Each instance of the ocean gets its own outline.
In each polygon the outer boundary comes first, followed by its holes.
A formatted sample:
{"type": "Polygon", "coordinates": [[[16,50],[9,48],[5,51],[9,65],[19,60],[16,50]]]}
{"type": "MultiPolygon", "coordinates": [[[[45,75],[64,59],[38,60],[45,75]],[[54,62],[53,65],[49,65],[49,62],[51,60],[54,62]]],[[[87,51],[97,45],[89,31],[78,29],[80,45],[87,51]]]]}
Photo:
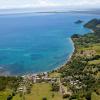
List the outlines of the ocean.
{"type": "Polygon", "coordinates": [[[86,28],[83,27],[83,24],[92,19],[98,17],[97,15],[86,14],[60,13],[31,13],[29,14],[11,14],[0,15],[0,70],[2,70],[1,73],[3,71],[10,75],[21,75],[29,73],[37,73],[41,72],[50,71],[61,66],[61,65],[65,63],[73,52],[74,49],[73,44],[70,37],[74,34],[76,33],[79,34],[85,34],[89,32],[90,32],[90,30],[86,28]],[[78,20],[83,20],[83,23],[81,24],[76,24],[74,23],[78,20]]]}

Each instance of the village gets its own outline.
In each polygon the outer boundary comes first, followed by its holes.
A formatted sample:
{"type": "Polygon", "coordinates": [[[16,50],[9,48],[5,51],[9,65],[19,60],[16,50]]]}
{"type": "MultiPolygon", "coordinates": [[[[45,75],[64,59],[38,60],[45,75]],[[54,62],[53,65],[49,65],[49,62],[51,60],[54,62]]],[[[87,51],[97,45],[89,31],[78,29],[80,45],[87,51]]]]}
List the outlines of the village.
{"type": "Polygon", "coordinates": [[[20,83],[18,88],[17,89],[17,93],[21,93],[22,95],[27,93],[31,93],[31,89],[33,84],[43,83],[47,83],[51,84],[52,88],[54,88],[53,92],[54,91],[59,92],[62,96],[62,97],[66,98],[72,95],[72,92],[69,87],[68,87],[63,83],[65,82],[69,83],[66,85],[70,86],[74,86],[77,88],[75,89],[80,89],[84,86],[86,85],[82,84],[79,80],[76,79],[75,81],[75,78],[71,76],[66,77],[66,80],[65,78],[63,79],[62,80],[59,76],[57,77],[58,76],[54,77],[50,77],[48,73],[49,72],[43,72],[45,73],[36,74],[32,74],[28,75],[30,74],[22,76],[23,77],[23,81],[20,83]],[[54,86],[56,87],[53,87],[53,85],[54,83],[55,85],[54,86]]]}

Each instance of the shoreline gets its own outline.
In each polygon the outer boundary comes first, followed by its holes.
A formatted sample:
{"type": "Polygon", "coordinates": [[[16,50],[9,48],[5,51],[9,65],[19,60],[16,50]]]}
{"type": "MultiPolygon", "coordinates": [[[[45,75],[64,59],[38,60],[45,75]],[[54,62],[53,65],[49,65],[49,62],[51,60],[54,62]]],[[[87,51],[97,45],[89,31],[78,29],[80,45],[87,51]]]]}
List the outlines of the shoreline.
{"type": "MultiPolygon", "coordinates": [[[[22,75],[20,76],[25,76],[30,75],[28,76],[32,75],[36,74],[35,75],[37,74],[38,75],[46,73],[50,74],[51,73],[59,70],[64,67],[64,66],[70,62],[75,53],[76,49],[75,45],[72,38],[70,36],[69,40],[70,39],[71,44],[73,47],[72,53],[69,55],[68,59],[66,59],[65,63],[60,65],[57,67],[51,70],[42,72],[34,73],[30,73],[22,75]]],[[[16,76],[17,76],[17,75],[16,74],[16,76]]]]}
{"type": "MultiPolygon", "coordinates": [[[[54,72],[57,72],[61,69],[67,64],[70,63],[70,62],[72,58],[76,52],[76,48],[73,40],[71,37],[69,38],[71,43],[73,47],[73,52],[69,55],[68,59],[66,59],[65,63],[60,65],[57,67],[51,70],[42,72],[35,73],[31,73],[20,75],[23,76],[21,77],[26,76],[39,75],[47,73],[48,74],[50,74],[54,72]]],[[[13,75],[12,74],[12,76],[13,76],[13,75]]],[[[17,75],[16,74],[16,76],[17,76],[17,75]]]]}
{"type": "Polygon", "coordinates": [[[66,58],[64,63],[60,65],[59,64],[56,68],[46,71],[41,72],[43,71],[40,72],[32,73],[28,73],[20,75],[21,74],[17,75],[13,75],[9,73],[11,72],[5,71],[0,74],[0,76],[24,76],[28,75],[37,74],[37,75],[43,73],[51,73],[51,72],[60,70],[61,68],[67,64],[69,63],[67,62],[70,62],[72,57],[75,52],[76,49],[73,41],[71,37],[69,39],[73,48],[72,53],[69,54],[68,58],[66,58]]]}
{"type": "Polygon", "coordinates": [[[72,52],[69,56],[67,60],[66,60],[64,64],[59,65],[58,67],[53,70],[49,71],[45,71],[48,73],[52,73],[51,72],[60,70],[61,68],[70,62],[72,57],[74,54],[76,49],[73,41],[71,37],[69,38],[73,47],[73,51],[72,52]]]}

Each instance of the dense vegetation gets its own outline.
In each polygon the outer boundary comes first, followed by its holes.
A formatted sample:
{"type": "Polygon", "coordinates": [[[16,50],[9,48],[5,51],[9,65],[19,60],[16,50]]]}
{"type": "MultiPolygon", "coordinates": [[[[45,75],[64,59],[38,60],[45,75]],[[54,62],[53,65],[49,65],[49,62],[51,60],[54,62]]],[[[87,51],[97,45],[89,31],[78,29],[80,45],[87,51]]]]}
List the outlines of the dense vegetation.
{"type": "Polygon", "coordinates": [[[0,76],[0,97],[1,99],[0,100],[4,98],[7,98],[4,100],[12,100],[13,96],[15,96],[17,89],[19,85],[20,81],[22,81],[22,78],[20,77],[6,76],[8,77],[2,76],[0,76]],[[8,92],[9,90],[10,92],[11,93],[8,92]],[[1,93],[4,92],[6,93],[1,93]],[[8,93],[7,95],[5,94],[8,93]]]}
{"type": "Polygon", "coordinates": [[[0,91],[7,89],[5,88],[10,88],[16,90],[18,86],[20,81],[21,81],[21,78],[19,77],[9,77],[11,76],[8,77],[0,76],[0,91]]]}
{"type": "Polygon", "coordinates": [[[60,68],[59,72],[61,73],[61,77],[63,85],[68,87],[72,92],[72,95],[70,96],[70,100],[75,99],[81,100],[83,99],[87,100],[91,100],[91,95],[94,91],[95,92],[99,95],[100,95],[100,29],[99,24],[100,26],[100,20],[98,19],[93,19],[93,20],[86,24],[85,27],[90,28],[94,31],[93,33],[89,33],[82,36],[75,34],[72,37],[73,42],[74,40],[74,44],[76,49],[70,61],[66,65],[61,68],[60,68]],[[93,62],[97,61],[96,62],[96,63],[93,62]]]}
{"type": "Polygon", "coordinates": [[[84,25],[84,27],[92,29],[95,33],[97,35],[100,37],[100,19],[94,19],[90,21],[84,25]]]}

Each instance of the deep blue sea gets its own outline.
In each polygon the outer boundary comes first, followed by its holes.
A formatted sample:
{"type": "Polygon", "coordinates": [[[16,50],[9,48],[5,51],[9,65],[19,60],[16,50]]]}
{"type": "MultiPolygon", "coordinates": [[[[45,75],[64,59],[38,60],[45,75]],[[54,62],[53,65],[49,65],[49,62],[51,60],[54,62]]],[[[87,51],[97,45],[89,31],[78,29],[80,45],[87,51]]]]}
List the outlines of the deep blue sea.
{"type": "Polygon", "coordinates": [[[4,70],[5,71],[9,74],[14,75],[21,75],[27,73],[35,73],[53,70],[54,69],[65,63],[72,53],[74,49],[72,42],[70,38],[72,34],[76,33],[80,34],[84,34],[90,32],[90,30],[83,27],[83,24],[90,20],[90,19],[98,17],[97,15],[80,14],[64,13],[48,13],[50,14],[45,13],[35,14],[37,13],[33,13],[29,14],[20,14],[4,15],[0,15],[0,70],[4,70]],[[80,20],[79,19],[84,21],[84,23],[82,24],[75,24],[74,22],[78,20],[80,20]]]}

